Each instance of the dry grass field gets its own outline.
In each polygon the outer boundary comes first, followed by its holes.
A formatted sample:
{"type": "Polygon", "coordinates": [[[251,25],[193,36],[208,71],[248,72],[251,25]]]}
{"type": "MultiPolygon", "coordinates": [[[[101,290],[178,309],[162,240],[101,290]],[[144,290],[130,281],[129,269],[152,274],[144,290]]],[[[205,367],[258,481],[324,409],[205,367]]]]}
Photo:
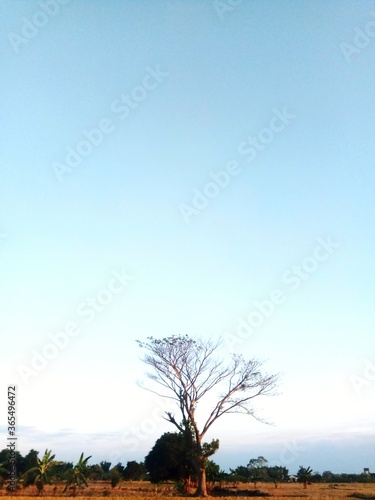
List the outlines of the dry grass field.
{"type": "MultiPolygon", "coordinates": [[[[285,500],[301,498],[315,500],[336,500],[350,498],[375,499],[375,484],[311,484],[306,490],[301,483],[280,484],[276,490],[272,483],[258,483],[257,489],[275,499],[281,499],[285,500]]],[[[113,489],[106,483],[97,482],[78,492],[75,498],[82,499],[102,500],[104,496],[114,500],[134,500],[140,499],[145,500],[154,500],[158,498],[162,500],[173,498],[186,500],[187,496],[176,496],[173,485],[156,486],[146,482],[123,482],[113,489]]],[[[219,496],[221,500],[231,500],[235,497],[246,498],[247,491],[256,489],[251,484],[241,484],[236,487],[228,486],[232,494],[228,496],[219,496]]],[[[62,493],[64,485],[60,485],[55,488],[48,485],[42,499],[47,500],[52,500],[63,496],[67,498],[72,497],[62,493]]],[[[15,495],[7,495],[4,488],[0,491],[1,496],[15,496],[19,500],[29,500],[37,495],[33,486],[20,491],[15,495]]],[[[254,498],[262,498],[261,496],[256,497],[250,496],[254,498]]]]}

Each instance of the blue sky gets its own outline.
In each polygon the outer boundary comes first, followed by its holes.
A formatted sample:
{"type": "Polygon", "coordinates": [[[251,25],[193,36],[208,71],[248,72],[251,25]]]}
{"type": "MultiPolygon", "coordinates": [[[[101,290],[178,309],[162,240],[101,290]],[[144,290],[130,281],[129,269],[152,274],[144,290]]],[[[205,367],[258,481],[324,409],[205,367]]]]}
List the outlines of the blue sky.
{"type": "Polygon", "coordinates": [[[0,369],[3,391],[1,428],[6,432],[6,386],[18,383],[19,450],[52,448],[59,457],[73,460],[83,451],[96,459],[142,460],[162,431],[173,430],[161,418],[164,404],[137,386],[145,371],[135,340],[181,333],[224,339],[222,357],[234,351],[265,360],[266,370],[282,373],[278,397],[257,402],[258,411],[274,422],[272,428],[235,415],[218,422],[212,433],[222,441],[216,460],[224,468],[233,467],[261,454],[274,463],[285,464],[294,472],[301,464],[320,470],[360,472],[364,466],[375,470],[373,408],[375,385],[374,314],[372,289],[374,270],[374,97],[375,3],[371,1],[153,1],[0,1],[1,101],[0,291],[2,343],[0,369]]]}

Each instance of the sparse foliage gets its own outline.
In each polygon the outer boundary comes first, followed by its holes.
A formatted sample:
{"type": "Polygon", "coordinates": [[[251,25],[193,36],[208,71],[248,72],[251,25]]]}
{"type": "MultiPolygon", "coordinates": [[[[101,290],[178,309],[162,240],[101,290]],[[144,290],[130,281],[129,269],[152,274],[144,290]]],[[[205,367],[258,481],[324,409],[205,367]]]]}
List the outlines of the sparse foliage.
{"type": "Polygon", "coordinates": [[[256,359],[246,360],[240,355],[232,355],[231,361],[226,364],[221,360],[216,358],[216,351],[220,348],[221,341],[193,339],[188,336],[173,336],[160,339],[149,337],[147,342],[137,342],[146,352],[144,362],[152,368],[152,372],[146,375],[161,389],[147,389],[157,394],[175,400],[179,410],[179,418],[170,412],[166,412],[166,419],[176,427],[189,442],[191,454],[190,459],[198,479],[197,496],[207,496],[206,475],[206,466],[208,458],[219,448],[219,440],[214,440],[209,443],[203,443],[204,437],[215,421],[223,415],[231,413],[242,413],[258,418],[252,403],[257,396],[273,394],[278,376],[261,374],[262,363],[256,359]],[[200,427],[197,421],[196,410],[199,402],[214,389],[217,391],[217,399],[200,427]]]}

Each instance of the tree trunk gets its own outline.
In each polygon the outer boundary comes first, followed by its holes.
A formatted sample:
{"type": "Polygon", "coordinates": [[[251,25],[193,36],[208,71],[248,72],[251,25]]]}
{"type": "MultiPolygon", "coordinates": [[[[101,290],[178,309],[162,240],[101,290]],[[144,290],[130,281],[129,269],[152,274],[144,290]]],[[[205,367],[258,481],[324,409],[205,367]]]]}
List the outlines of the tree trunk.
{"type": "Polygon", "coordinates": [[[200,466],[198,473],[198,485],[197,489],[195,493],[195,496],[202,497],[206,497],[208,496],[207,489],[206,475],[206,471],[205,467],[200,466]]]}
{"type": "Polygon", "coordinates": [[[191,492],[191,477],[190,475],[186,478],[185,483],[185,493],[189,495],[191,492]]]}

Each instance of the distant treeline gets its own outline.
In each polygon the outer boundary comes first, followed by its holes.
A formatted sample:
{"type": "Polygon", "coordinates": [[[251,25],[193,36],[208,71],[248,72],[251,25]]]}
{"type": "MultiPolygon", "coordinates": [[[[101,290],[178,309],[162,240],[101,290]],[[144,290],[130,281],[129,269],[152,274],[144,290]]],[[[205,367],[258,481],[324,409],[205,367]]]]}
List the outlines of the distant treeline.
{"type": "MultiPolygon", "coordinates": [[[[106,461],[91,465],[87,464],[88,457],[82,462],[79,469],[71,462],[57,461],[47,449],[43,457],[39,457],[39,452],[32,449],[24,456],[19,452],[12,453],[7,449],[0,450],[0,488],[9,480],[9,472],[12,466],[15,466],[18,481],[23,488],[34,484],[43,489],[44,484],[52,484],[62,482],[71,481],[77,471],[86,479],[92,481],[108,481],[113,488],[121,481],[137,481],[141,480],[150,481],[155,483],[166,480],[183,480],[177,459],[159,455],[159,451],[154,447],[146,458],[144,462],[128,461],[125,466],[120,462],[116,464],[106,461]],[[43,478],[40,472],[45,464],[50,464],[48,476],[43,478]]],[[[287,468],[279,466],[268,466],[268,462],[263,456],[250,460],[248,464],[239,466],[229,472],[222,471],[216,463],[210,460],[207,464],[207,480],[213,483],[229,482],[236,483],[252,483],[267,482],[280,483],[284,482],[339,483],[375,483],[375,474],[369,472],[358,474],[337,474],[327,471],[320,473],[312,471],[309,467],[300,467],[296,475],[290,475],[287,468]]],[[[182,463],[184,471],[187,467],[182,463]]]]}
{"type": "MultiPolygon", "coordinates": [[[[313,472],[308,476],[308,481],[312,483],[375,483],[375,474],[371,473],[362,473],[358,474],[352,473],[333,473],[330,471],[324,471],[323,473],[313,472]]],[[[240,466],[235,469],[230,469],[231,472],[227,476],[229,480],[234,480],[240,482],[254,482],[254,479],[259,482],[275,482],[275,468],[277,471],[277,467],[270,467],[264,466],[259,468],[255,471],[247,466],[240,466]]],[[[298,474],[305,467],[300,467],[296,475],[290,475],[288,469],[280,468],[285,470],[283,478],[279,482],[299,482],[302,474],[298,474]]]]}

